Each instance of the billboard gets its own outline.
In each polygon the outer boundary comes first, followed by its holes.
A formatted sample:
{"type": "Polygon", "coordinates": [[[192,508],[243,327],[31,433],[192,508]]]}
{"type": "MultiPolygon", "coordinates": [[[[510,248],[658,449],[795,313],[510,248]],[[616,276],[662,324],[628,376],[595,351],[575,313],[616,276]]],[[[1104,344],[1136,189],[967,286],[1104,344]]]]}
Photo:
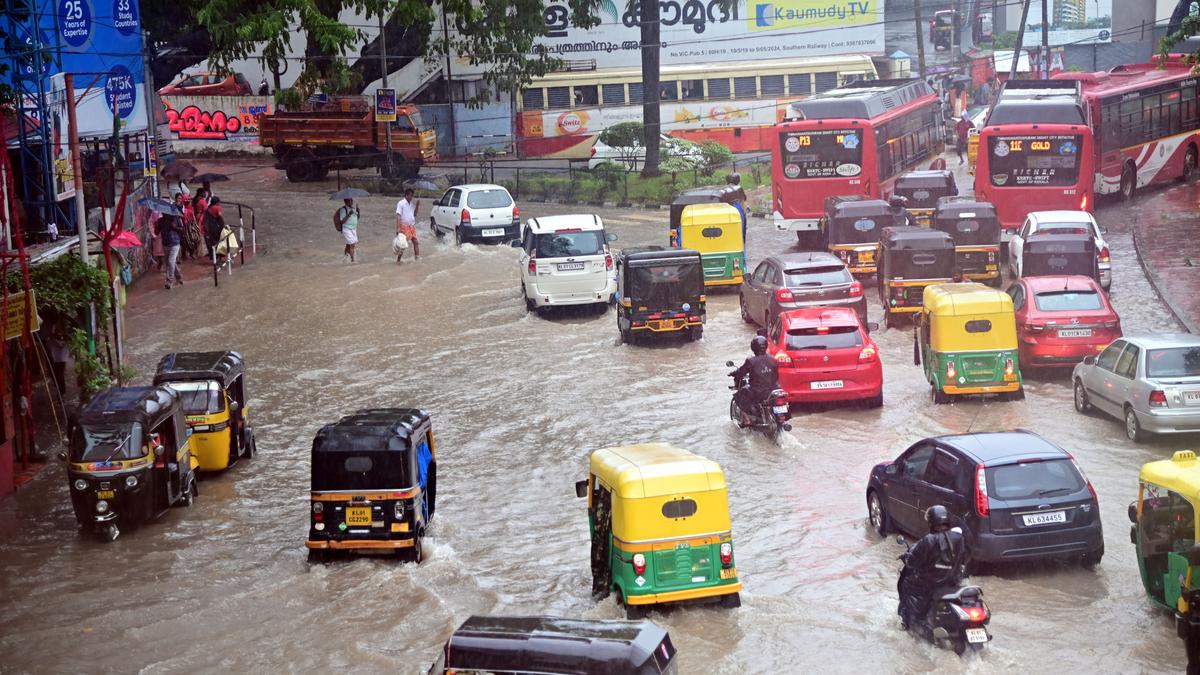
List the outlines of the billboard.
{"type": "MultiPolygon", "coordinates": [[[[884,9],[882,0],[740,0],[725,10],[719,0],[660,0],[661,66],[822,56],[852,53],[880,55],[884,53],[884,9]]],[[[546,35],[536,41],[553,55],[564,60],[594,60],[597,69],[641,67],[639,18],[629,2],[600,2],[600,25],[586,30],[570,25],[568,3],[563,0],[546,0],[544,15],[546,35]]],[[[456,54],[455,76],[478,76],[487,70],[487,64],[470,64],[466,58],[456,54]]]]}
{"type": "MultiPolygon", "coordinates": [[[[1107,43],[1112,41],[1112,0],[1048,0],[1050,27],[1048,43],[1051,47],[1069,44],[1084,44],[1107,43]]],[[[1026,22],[1025,46],[1030,47],[1041,45],[1041,16],[1036,8],[1031,10],[1026,22]]],[[[1020,3],[1012,3],[1007,8],[1010,30],[1017,31],[1020,23],[1020,3]]]]}

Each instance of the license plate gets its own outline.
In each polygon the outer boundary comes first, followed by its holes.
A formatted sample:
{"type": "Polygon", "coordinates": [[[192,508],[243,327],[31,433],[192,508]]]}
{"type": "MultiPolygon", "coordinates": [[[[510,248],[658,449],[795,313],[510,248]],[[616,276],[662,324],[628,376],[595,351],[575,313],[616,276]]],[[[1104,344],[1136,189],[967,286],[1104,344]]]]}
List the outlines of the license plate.
{"type": "Polygon", "coordinates": [[[840,380],[832,380],[830,381],[815,381],[811,382],[811,389],[817,390],[844,388],[844,381],[840,380]]]}
{"type": "Polygon", "coordinates": [[[1023,521],[1025,526],[1032,526],[1056,523],[1066,523],[1066,517],[1065,510],[1047,513],[1029,514],[1023,516],[1023,521]]]}
{"type": "Polygon", "coordinates": [[[101,490],[96,493],[98,499],[111,499],[115,497],[115,490],[101,490]]]}
{"type": "Polygon", "coordinates": [[[736,568],[724,568],[720,570],[720,579],[724,580],[729,579],[735,578],[737,575],[736,568]]]}
{"type": "Polygon", "coordinates": [[[1093,333],[1092,329],[1088,328],[1083,329],[1062,329],[1058,330],[1058,337],[1063,338],[1092,337],[1093,333]]]}
{"type": "Polygon", "coordinates": [[[780,414],[789,412],[789,407],[785,405],[777,405],[772,408],[774,413],[780,414]]]}
{"type": "Polygon", "coordinates": [[[369,507],[351,507],[346,509],[345,521],[348,526],[370,526],[372,521],[372,509],[369,507]]]}
{"type": "Polygon", "coordinates": [[[486,229],[482,230],[481,235],[486,237],[495,236],[502,236],[504,233],[504,229],[486,229]]]}
{"type": "Polygon", "coordinates": [[[987,642],[987,634],[985,629],[980,628],[965,629],[966,636],[968,643],[983,643],[987,642]]]}
{"type": "Polygon", "coordinates": [[[874,261],[875,255],[874,251],[864,251],[862,252],[858,252],[857,257],[858,261],[862,263],[869,263],[874,261]]]}
{"type": "Polygon", "coordinates": [[[556,268],[560,271],[583,270],[586,265],[582,262],[569,262],[567,263],[558,263],[556,268]]]}
{"type": "Polygon", "coordinates": [[[1184,401],[1186,405],[1196,405],[1200,404],[1200,391],[1184,391],[1184,401]]]}

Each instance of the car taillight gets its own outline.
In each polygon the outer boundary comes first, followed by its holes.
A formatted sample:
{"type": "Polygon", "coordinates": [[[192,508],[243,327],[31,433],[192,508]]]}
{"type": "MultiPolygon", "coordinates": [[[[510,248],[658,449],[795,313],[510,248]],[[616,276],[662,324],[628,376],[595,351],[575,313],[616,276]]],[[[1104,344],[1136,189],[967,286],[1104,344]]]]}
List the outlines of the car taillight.
{"type": "Polygon", "coordinates": [[[732,545],[728,541],[720,545],[719,551],[721,563],[723,567],[728,567],[732,565],[732,545]]]}
{"type": "Polygon", "coordinates": [[[614,265],[612,257],[610,253],[605,253],[605,264],[606,270],[612,270],[614,265]]]}
{"type": "Polygon", "coordinates": [[[1149,405],[1152,407],[1165,407],[1167,404],[1167,399],[1163,390],[1153,390],[1149,396],[1149,405]]]}
{"type": "Polygon", "coordinates": [[[735,256],[732,261],[732,265],[734,272],[740,272],[741,268],[741,259],[735,256]]]}
{"type": "Polygon", "coordinates": [[[1013,375],[1014,371],[1014,362],[1012,358],[1007,358],[1005,365],[1005,375],[1009,376],[1013,375]]]}
{"type": "Polygon", "coordinates": [[[976,484],[975,499],[977,515],[984,517],[988,516],[989,510],[989,505],[984,464],[978,464],[976,474],[976,484]]]}
{"type": "Polygon", "coordinates": [[[873,346],[867,346],[860,351],[859,358],[860,361],[873,361],[877,356],[877,349],[873,346]]]}
{"type": "Polygon", "coordinates": [[[981,606],[973,606],[971,607],[963,607],[969,621],[975,623],[982,622],[988,619],[988,612],[986,608],[981,606]]]}
{"type": "Polygon", "coordinates": [[[862,296],[863,292],[863,288],[861,282],[857,281],[853,281],[850,287],[849,294],[850,297],[858,297],[862,296]]]}
{"type": "Polygon", "coordinates": [[[590,156],[594,157],[597,151],[596,150],[595,146],[593,145],[590,149],[590,156]]]}
{"type": "Polygon", "coordinates": [[[701,321],[701,317],[697,315],[692,315],[688,316],[688,321],[691,322],[699,322],[701,321]]]}
{"type": "Polygon", "coordinates": [[[791,357],[785,352],[781,351],[774,355],[775,360],[782,365],[791,365],[792,361],[791,357]]]}
{"type": "Polygon", "coordinates": [[[645,555],[637,553],[632,556],[632,564],[635,574],[640,575],[644,574],[646,567],[645,555]]]}
{"type": "Polygon", "coordinates": [[[948,379],[952,380],[956,378],[957,374],[955,367],[952,361],[947,361],[946,366],[946,375],[948,379]]]}
{"type": "Polygon", "coordinates": [[[520,215],[520,211],[518,206],[514,205],[512,215],[514,220],[519,220],[520,215]]]}
{"type": "Polygon", "coordinates": [[[528,273],[535,276],[537,267],[536,266],[536,259],[531,256],[528,265],[528,273]]]}
{"type": "Polygon", "coordinates": [[[790,289],[786,288],[780,288],[776,290],[775,295],[776,301],[782,303],[790,303],[794,301],[794,296],[790,289]]]}
{"type": "Polygon", "coordinates": [[[1082,470],[1078,463],[1072,455],[1068,453],[1069,458],[1079,474],[1084,480],[1091,495],[1098,506],[1098,496],[1094,487],[1090,480],[1082,470]]]}
{"type": "Polygon", "coordinates": [[[471,218],[470,213],[467,209],[463,209],[461,213],[460,219],[460,223],[465,225],[471,223],[471,218]]]}
{"type": "Polygon", "coordinates": [[[1098,255],[1099,259],[1099,262],[1106,263],[1111,262],[1110,251],[1107,246],[1101,249],[1098,255]]]}

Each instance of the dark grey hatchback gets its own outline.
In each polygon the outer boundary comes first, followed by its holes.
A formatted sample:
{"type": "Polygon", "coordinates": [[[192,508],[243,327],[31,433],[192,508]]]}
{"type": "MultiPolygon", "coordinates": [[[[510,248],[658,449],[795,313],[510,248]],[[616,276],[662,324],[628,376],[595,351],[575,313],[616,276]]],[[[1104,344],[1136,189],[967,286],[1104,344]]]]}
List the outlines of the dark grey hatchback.
{"type": "Polygon", "coordinates": [[[829,252],[799,252],[768,257],[757,266],[753,273],[745,276],[739,291],[742,320],[768,327],[781,312],[808,307],[848,307],[854,309],[865,329],[867,325],[867,304],[861,283],[855,280],[842,260],[829,252]]]}
{"type": "Polygon", "coordinates": [[[1070,454],[1034,433],[1020,430],[1011,432],[981,433],[927,438],[911,446],[894,461],[873,467],[865,494],[871,525],[882,537],[895,530],[917,538],[927,533],[923,512],[935,503],[945,505],[967,533],[971,558],[979,563],[1050,558],[1070,558],[1090,567],[1098,563],[1105,552],[1096,492],[1070,454]]]}

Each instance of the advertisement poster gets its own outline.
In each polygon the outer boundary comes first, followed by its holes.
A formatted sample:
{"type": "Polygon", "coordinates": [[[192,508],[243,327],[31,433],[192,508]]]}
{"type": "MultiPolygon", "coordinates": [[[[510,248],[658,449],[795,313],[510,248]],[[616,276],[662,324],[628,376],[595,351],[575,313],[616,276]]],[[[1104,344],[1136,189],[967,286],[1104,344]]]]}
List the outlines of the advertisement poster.
{"type": "MultiPolygon", "coordinates": [[[[1068,44],[1090,44],[1112,42],[1112,0],[1050,0],[1049,8],[1050,30],[1048,36],[1048,44],[1053,47],[1068,44]]],[[[1030,46],[1042,44],[1040,13],[1031,10],[1026,26],[1025,43],[1030,46]]],[[[1010,31],[1017,31],[1020,24],[1021,6],[1019,2],[1007,5],[1007,26],[1010,31]]]]}
{"type": "Polygon", "coordinates": [[[158,174],[158,169],[157,150],[151,139],[147,136],[144,143],[144,150],[146,161],[143,165],[143,171],[144,177],[156,177],[158,174]]]}
{"type": "Polygon", "coordinates": [[[376,95],[376,104],[375,115],[376,121],[389,122],[395,122],[397,119],[397,108],[396,93],[395,89],[378,89],[376,95]]]}
{"type": "MultiPolygon", "coordinates": [[[[756,100],[741,102],[662,103],[661,108],[662,127],[665,132],[741,126],[768,126],[777,123],[777,108],[787,103],[773,99],[756,100]]],[[[530,112],[525,114],[542,118],[540,125],[525,124],[525,134],[532,136],[550,137],[595,134],[615,124],[631,121],[642,121],[642,106],[615,106],[610,107],[555,111],[530,112]]]]}
{"type": "Polygon", "coordinates": [[[50,136],[53,167],[55,201],[61,201],[75,197],[75,180],[74,169],[69,150],[69,142],[68,115],[65,92],[61,89],[53,89],[47,93],[47,108],[50,119],[50,136]]]}

